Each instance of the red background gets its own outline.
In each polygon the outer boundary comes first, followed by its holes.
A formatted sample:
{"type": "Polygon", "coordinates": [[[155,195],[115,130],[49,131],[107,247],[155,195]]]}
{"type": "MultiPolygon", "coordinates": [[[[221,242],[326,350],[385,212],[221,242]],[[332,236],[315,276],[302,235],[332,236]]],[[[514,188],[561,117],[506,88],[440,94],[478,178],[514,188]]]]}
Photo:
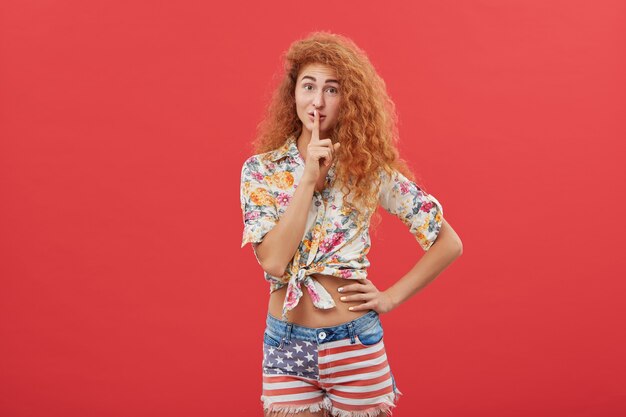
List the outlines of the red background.
{"type": "MultiPolygon", "coordinates": [[[[399,109],[402,154],[444,207],[445,217],[464,241],[464,254],[426,289],[383,317],[388,357],[403,396],[393,416],[551,416],[623,416],[626,412],[624,218],[626,111],[626,8],[623,1],[538,1],[299,2],[103,1],[4,1],[0,7],[0,415],[4,417],[43,416],[260,416],[262,340],[269,290],[249,245],[240,250],[242,219],[238,198],[241,163],[251,154],[250,144],[281,65],[280,55],[292,41],[320,28],[349,36],[368,53],[399,109]]],[[[383,211],[384,220],[372,243],[370,277],[382,290],[406,273],[423,253],[403,224],[383,211]]]]}

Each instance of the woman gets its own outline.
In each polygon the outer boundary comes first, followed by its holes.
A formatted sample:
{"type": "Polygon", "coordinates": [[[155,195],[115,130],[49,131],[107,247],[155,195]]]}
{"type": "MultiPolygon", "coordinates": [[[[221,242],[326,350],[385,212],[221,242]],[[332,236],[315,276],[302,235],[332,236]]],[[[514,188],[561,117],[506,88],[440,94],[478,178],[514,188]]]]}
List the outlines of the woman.
{"type": "Polygon", "coordinates": [[[261,398],[266,415],[333,416],[375,416],[381,413],[389,414],[402,394],[397,387],[385,351],[380,314],[389,312],[430,282],[462,253],[462,242],[443,217],[443,208],[436,198],[417,186],[407,165],[398,155],[395,108],[386,91],[384,82],[376,73],[365,53],[346,37],[325,32],[318,32],[292,44],[286,54],[286,75],[273,97],[256,142],[256,153],[244,162],[241,175],[241,205],[244,217],[243,247],[249,241],[270,285],[270,296],[264,336],[263,387],[261,398]],[[426,253],[411,271],[386,290],[380,291],[367,276],[370,221],[379,205],[402,220],[426,253]]]}

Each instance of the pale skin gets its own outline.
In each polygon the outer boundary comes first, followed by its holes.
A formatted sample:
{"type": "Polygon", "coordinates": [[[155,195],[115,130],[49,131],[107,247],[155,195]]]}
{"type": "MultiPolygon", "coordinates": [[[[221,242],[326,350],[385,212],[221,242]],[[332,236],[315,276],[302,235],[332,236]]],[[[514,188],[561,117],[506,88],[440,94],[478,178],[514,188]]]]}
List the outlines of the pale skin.
{"type": "MultiPolygon", "coordinates": [[[[306,220],[314,193],[323,190],[327,174],[335,159],[335,154],[341,143],[334,143],[327,137],[337,121],[341,99],[340,84],[333,69],[323,64],[310,64],[301,70],[298,76],[295,93],[297,114],[303,125],[302,133],[297,140],[297,145],[305,165],[304,173],[289,205],[280,220],[259,244],[255,244],[256,253],[263,269],[275,276],[281,276],[298,247],[305,230],[306,220]],[[320,122],[320,114],[325,115],[320,122]],[[313,117],[308,116],[313,111],[313,117]]],[[[462,253],[462,241],[447,221],[443,219],[440,231],[436,240],[409,271],[386,290],[380,291],[370,279],[359,279],[347,284],[345,279],[328,275],[316,274],[312,275],[329,291],[337,307],[327,310],[315,308],[306,289],[296,308],[289,312],[290,321],[296,324],[313,328],[338,325],[359,317],[371,310],[384,314],[392,311],[430,283],[462,253]]],[[[285,286],[270,294],[268,310],[271,315],[280,319],[286,290],[285,286]]],[[[302,417],[324,417],[324,412],[300,411],[296,415],[302,417]]],[[[269,417],[285,416],[285,412],[274,412],[264,414],[269,417]]]]}

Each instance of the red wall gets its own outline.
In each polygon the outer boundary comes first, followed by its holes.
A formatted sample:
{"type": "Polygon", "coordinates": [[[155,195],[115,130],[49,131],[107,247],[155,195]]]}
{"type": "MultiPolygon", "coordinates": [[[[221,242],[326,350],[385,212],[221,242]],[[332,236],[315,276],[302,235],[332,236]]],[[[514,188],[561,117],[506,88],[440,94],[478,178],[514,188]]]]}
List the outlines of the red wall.
{"type": "MultiPolygon", "coordinates": [[[[249,245],[240,250],[242,221],[238,198],[241,163],[252,153],[249,145],[280,68],[280,55],[292,41],[320,28],[348,35],[367,52],[386,83],[400,115],[401,153],[444,207],[445,217],[464,241],[464,254],[427,288],[382,318],[389,361],[403,396],[393,416],[464,417],[620,416],[626,414],[625,315],[626,265],[624,251],[626,100],[626,7],[622,1],[435,1],[367,3],[353,1],[324,3],[287,2],[105,1],[4,1],[0,10],[0,415],[4,417],[47,416],[260,416],[262,341],[269,290],[249,245]]],[[[370,277],[382,290],[406,273],[422,255],[421,249],[398,220],[386,214],[372,243],[370,277]]]]}

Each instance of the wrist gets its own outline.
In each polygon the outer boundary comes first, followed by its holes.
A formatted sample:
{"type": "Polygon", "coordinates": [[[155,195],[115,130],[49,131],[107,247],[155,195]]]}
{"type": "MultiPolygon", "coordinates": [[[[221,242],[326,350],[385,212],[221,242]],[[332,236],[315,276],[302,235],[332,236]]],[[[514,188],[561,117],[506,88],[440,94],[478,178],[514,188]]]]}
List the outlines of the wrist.
{"type": "Polygon", "coordinates": [[[392,291],[391,290],[390,292],[391,288],[387,288],[389,289],[383,291],[390,305],[390,309],[392,310],[396,308],[399,304],[399,303],[395,297],[394,296],[392,291]]]}
{"type": "Polygon", "coordinates": [[[300,181],[299,186],[304,185],[302,186],[309,187],[315,187],[316,185],[316,180],[307,176],[303,176],[300,181]]]}

